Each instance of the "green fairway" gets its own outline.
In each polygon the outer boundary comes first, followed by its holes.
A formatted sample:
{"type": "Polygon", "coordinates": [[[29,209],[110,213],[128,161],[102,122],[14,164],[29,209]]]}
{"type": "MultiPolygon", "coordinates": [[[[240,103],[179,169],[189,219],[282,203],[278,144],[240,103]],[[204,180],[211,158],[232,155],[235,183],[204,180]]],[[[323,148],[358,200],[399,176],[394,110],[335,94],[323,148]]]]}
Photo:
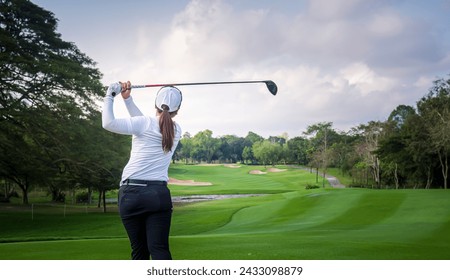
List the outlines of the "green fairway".
{"type": "MultiPolygon", "coordinates": [[[[176,165],[171,169],[170,176],[180,180],[194,180],[198,182],[212,182],[211,186],[170,186],[173,196],[197,194],[261,194],[257,196],[175,205],[171,234],[171,248],[174,259],[388,259],[450,259],[450,192],[445,190],[384,190],[324,188],[305,190],[306,184],[315,184],[315,175],[296,168],[278,167],[287,171],[256,175],[248,174],[252,170],[269,171],[263,166],[234,168],[219,166],[194,166],[176,165]]],[[[38,209],[32,219],[28,208],[0,204],[0,259],[129,259],[130,253],[129,243],[114,206],[109,206],[109,213],[74,211],[62,215],[62,205],[38,209]]]]}

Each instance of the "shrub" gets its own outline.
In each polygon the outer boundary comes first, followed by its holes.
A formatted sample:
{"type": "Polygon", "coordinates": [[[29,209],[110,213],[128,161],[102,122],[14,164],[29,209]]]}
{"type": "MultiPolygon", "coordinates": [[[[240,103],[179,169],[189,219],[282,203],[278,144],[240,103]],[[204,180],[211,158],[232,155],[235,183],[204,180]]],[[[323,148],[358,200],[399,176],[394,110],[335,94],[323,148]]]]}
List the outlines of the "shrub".
{"type": "Polygon", "coordinates": [[[321,188],[317,185],[311,184],[307,184],[305,188],[305,189],[309,190],[307,189],[316,189],[321,188]]]}
{"type": "Polygon", "coordinates": [[[76,203],[88,203],[89,201],[89,194],[86,192],[81,192],[83,193],[78,193],[76,196],[76,203]]]}
{"type": "Polygon", "coordinates": [[[365,188],[365,186],[363,184],[359,183],[352,183],[347,187],[352,188],[365,188]]]}

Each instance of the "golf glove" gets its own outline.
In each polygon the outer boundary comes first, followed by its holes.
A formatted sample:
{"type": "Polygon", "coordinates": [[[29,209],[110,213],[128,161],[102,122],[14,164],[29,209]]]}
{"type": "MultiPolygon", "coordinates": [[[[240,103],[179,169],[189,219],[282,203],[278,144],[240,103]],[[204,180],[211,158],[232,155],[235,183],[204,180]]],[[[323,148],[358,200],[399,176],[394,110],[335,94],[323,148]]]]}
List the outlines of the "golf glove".
{"type": "Polygon", "coordinates": [[[118,82],[114,83],[113,83],[108,87],[106,96],[110,96],[114,97],[119,96],[122,90],[121,84],[118,82]]]}

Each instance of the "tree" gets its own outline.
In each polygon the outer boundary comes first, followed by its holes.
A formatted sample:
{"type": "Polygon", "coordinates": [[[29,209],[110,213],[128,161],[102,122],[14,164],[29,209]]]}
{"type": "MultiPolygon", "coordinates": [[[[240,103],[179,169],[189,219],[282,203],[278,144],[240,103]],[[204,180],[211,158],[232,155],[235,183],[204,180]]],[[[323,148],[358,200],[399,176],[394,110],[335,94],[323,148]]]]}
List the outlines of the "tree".
{"type": "Polygon", "coordinates": [[[212,130],[205,130],[197,133],[193,138],[193,157],[198,161],[204,160],[208,163],[211,163],[214,157],[218,151],[220,146],[220,141],[212,137],[212,130]]]}
{"type": "Polygon", "coordinates": [[[333,139],[333,143],[331,144],[329,153],[330,159],[330,165],[338,168],[344,173],[349,173],[354,165],[357,161],[357,156],[354,151],[354,147],[355,143],[359,140],[360,136],[349,131],[350,132],[343,132],[337,133],[335,139],[333,139]]]}
{"type": "Polygon", "coordinates": [[[406,105],[399,105],[393,110],[389,116],[387,121],[391,124],[392,128],[391,130],[394,132],[399,132],[405,124],[408,119],[412,116],[416,114],[416,112],[414,108],[410,106],[406,105]]]}
{"type": "Polygon", "coordinates": [[[255,143],[252,148],[254,156],[257,160],[265,166],[269,164],[274,165],[280,161],[282,154],[282,147],[279,143],[274,143],[268,140],[263,140],[265,141],[255,143]]]}
{"type": "Polygon", "coordinates": [[[410,160],[405,161],[409,184],[416,188],[424,185],[426,189],[430,188],[432,186],[434,179],[434,172],[436,165],[435,153],[430,143],[428,131],[428,126],[429,126],[423,116],[415,114],[409,117],[402,128],[402,134],[401,138],[406,147],[406,151],[410,158],[410,160]]]}
{"type": "MultiPolygon", "coordinates": [[[[33,185],[47,185],[56,178],[64,168],[62,162],[68,162],[67,153],[71,138],[67,137],[73,127],[71,121],[91,118],[97,111],[96,100],[102,95],[101,74],[95,67],[95,62],[79,51],[73,43],[63,41],[56,32],[57,20],[52,13],[45,10],[28,1],[22,0],[0,0],[0,81],[0,128],[1,150],[0,160],[1,170],[0,176],[16,183],[22,189],[24,205],[28,203],[27,193],[33,185]]],[[[76,155],[69,161],[76,162],[76,155]]]]}
{"type": "Polygon", "coordinates": [[[245,162],[249,162],[252,164],[256,163],[256,159],[254,155],[253,149],[253,145],[258,142],[262,142],[264,139],[263,137],[255,133],[250,131],[244,139],[243,143],[242,158],[245,162]]]}
{"type": "Polygon", "coordinates": [[[312,146],[312,154],[313,162],[316,162],[317,169],[322,166],[323,172],[323,188],[325,185],[325,177],[328,165],[329,165],[329,147],[331,143],[330,139],[337,133],[332,129],[332,125],[331,121],[326,123],[320,123],[313,125],[308,126],[307,131],[304,133],[307,135],[314,135],[311,140],[312,146]]]}
{"type": "Polygon", "coordinates": [[[406,141],[409,138],[406,133],[407,131],[405,128],[410,124],[409,120],[416,116],[416,111],[412,106],[400,105],[395,109],[393,110],[385,123],[383,128],[384,132],[382,137],[379,142],[377,150],[375,152],[380,159],[382,163],[383,174],[387,184],[394,183],[397,190],[399,188],[403,177],[407,177],[412,160],[411,154],[408,150],[406,141]]]}
{"type": "Polygon", "coordinates": [[[25,106],[34,106],[38,104],[44,104],[50,107],[57,100],[63,96],[77,104],[87,112],[92,112],[95,108],[94,100],[103,90],[100,82],[101,74],[95,67],[96,63],[84,54],[83,55],[73,43],[62,41],[60,34],[56,33],[57,20],[52,13],[45,10],[26,0],[0,0],[0,36],[2,43],[0,50],[0,86],[0,100],[2,115],[8,116],[15,109],[19,109],[25,106]]]}
{"type": "Polygon", "coordinates": [[[299,165],[306,165],[307,163],[307,152],[309,144],[308,140],[306,138],[302,137],[295,137],[287,141],[287,146],[289,150],[289,161],[297,163],[299,165]]]}
{"type": "Polygon", "coordinates": [[[448,181],[448,174],[449,164],[448,159],[450,152],[450,78],[446,80],[442,79],[436,80],[428,95],[421,99],[417,104],[419,113],[424,119],[428,125],[426,128],[429,135],[430,143],[431,146],[434,150],[438,157],[441,168],[444,189],[447,189],[448,181]]]}
{"type": "Polygon", "coordinates": [[[130,136],[121,135],[109,132],[103,129],[99,129],[98,124],[101,123],[101,114],[98,113],[90,119],[80,120],[78,129],[74,129],[77,132],[75,136],[81,141],[72,141],[71,150],[76,151],[76,155],[70,157],[77,160],[70,165],[70,174],[75,182],[81,184],[88,189],[89,198],[89,202],[92,202],[91,190],[97,190],[102,198],[104,212],[106,212],[106,206],[105,197],[106,191],[117,188],[120,182],[122,170],[128,160],[128,156],[130,148],[131,140],[130,136]]]}
{"type": "Polygon", "coordinates": [[[253,153],[252,147],[246,146],[245,146],[242,153],[242,156],[244,163],[248,164],[250,161],[250,163],[254,163],[255,159],[253,153]]]}
{"type": "Polygon", "coordinates": [[[379,142],[383,132],[383,124],[378,121],[372,121],[367,124],[363,124],[357,127],[364,139],[360,146],[361,155],[362,155],[365,166],[369,166],[373,178],[375,183],[378,188],[381,186],[381,177],[380,160],[376,153],[375,153],[379,146],[379,142]]]}
{"type": "Polygon", "coordinates": [[[33,184],[37,184],[41,183],[42,174],[47,174],[48,169],[45,161],[46,155],[34,141],[24,131],[28,127],[19,127],[10,122],[1,120],[0,139],[1,143],[0,150],[0,176],[10,182],[15,183],[22,191],[22,200],[23,204],[28,204],[28,193],[33,184]]]}
{"type": "Polygon", "coordinates": [[[180,158],[184,158],[185,162],[185,164],[188,164],[189,159],[193,158],[192,157],[193,147],[193,141],[189,132],[185,132],[180,140],[181,147],[178,153],[178,154],[180,158]]]}
{"type": "Polygon", "coordinates": [[[263,141],[264,139],[263,137],[255,133],[250,131],[245,138],[245,146],[252,146],[254,143],[263,141]]]}
{"type": "Polygon", "coordinates": [[[275,136],[269,136],[268,141],[272,143],[277,143],[281,145],[285,144],[287,140],[286,138],[275,136]]]}
{"type": "Polygon", "coordinates": [[[220,152],[221,150],[222,157],[221,159],[225,161],[231,161],[229,162],[235,163],[239,161],[242,161],[242,156],[244,148],[244,142],[245,142],[244,138],[238,137],[234,135],[227,135],[220,137],[221,143],[220,152]]]}

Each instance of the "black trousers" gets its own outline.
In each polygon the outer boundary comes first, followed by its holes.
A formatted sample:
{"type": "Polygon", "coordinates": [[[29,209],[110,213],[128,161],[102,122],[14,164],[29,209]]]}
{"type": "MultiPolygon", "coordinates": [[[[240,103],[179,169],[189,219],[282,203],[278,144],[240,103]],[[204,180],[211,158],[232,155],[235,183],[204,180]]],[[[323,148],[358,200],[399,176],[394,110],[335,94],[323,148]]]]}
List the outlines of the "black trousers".
{"type": "Polygon", "coordinates": [[[122,222],[127,232],[130,242],[132,251],[131,256],[133,260],[149,260],[150,258],[154,260],[172,260],[169,248],[169,236],[172,213],[172,204],[170,191],[167,187],[167,183],[162,181],[153,181],[125,180],[119,191],[119,210],[122,222]]]}

